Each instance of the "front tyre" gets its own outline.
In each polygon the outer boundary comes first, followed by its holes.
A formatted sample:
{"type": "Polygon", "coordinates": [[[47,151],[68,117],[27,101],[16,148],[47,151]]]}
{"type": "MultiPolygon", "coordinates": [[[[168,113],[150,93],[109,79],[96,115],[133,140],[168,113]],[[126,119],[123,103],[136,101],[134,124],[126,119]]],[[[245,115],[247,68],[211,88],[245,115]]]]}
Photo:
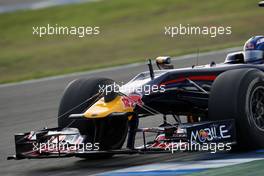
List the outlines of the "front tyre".
{"type": "Polygon", "coordinates": [[[58,126],[62,128],[66,127],[79,128],[80,133],[87,136],[87,143],[99,143],[100,150],[119,149],[121,148],[125,140],[127,134],[128,124],[128,117],[107,117],[98,119],[80,120],[73,120],[69,118],[69,114],[79,114],[85,112],[99,97],[95,95],[100,91],[100,87],[103,87],[114,83],[114,81],[109,79],[103,78],[84,78],[75,80],[68,85],[65,90],[60,103],[58,114],[58,126]],[[88,101],[86,100],[91,99],[88,101]]]}
{"type": "Polygon", "coordinates": [[[262,71],[255,69],[237,69],[235,70],[227,71],[219,75],[214,82],[212,86],[210,94],[208,107],[209,115],[209,119],[213,121],[216,120],[235,119],[236,123],[237,133],[237,140],[239,149],[247,149],[264,148],[264,75],[262,71]]]}

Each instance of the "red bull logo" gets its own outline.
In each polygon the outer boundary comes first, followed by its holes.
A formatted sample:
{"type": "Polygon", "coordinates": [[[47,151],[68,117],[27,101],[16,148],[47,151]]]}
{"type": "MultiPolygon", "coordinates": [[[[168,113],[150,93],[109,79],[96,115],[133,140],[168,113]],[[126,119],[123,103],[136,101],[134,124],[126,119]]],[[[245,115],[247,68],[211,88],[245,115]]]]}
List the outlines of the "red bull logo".
{"type": "Polygon", "coordinates": [[[125,107],[131,108],[132,107],[133,109],[136,105],[141,106],[143,105],[143,103],[141,99],[142,97],[140,95],[136,94],[132,94],[128,96],[123,96],[122,99],[121,99],[125,107]]]}

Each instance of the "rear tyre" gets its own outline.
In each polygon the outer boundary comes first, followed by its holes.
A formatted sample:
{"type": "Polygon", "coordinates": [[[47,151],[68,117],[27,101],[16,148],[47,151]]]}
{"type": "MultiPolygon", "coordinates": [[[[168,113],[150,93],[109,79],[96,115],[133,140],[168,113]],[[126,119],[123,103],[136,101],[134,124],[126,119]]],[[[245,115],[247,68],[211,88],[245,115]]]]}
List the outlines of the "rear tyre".
{"type": "Polygon", "coordinates": [[[86,120],[75,120],[69,119],[69,114],[78,114],[82,113],[96,101],[98,97],[92,97],[99,92],[101,87],[108,85],[113,84],[113,80],[102,78],[92,78],[88,79],[84,78],[75,80],[68,85],[65,90],[62,97],[59,108],[58,115],[58,126],[63,128],[66,127],[79,128],[80,133],[87,136],[87,142],[95,143],[99,143],[100,150],[119,149],[121,148],[127,135],[128,123],[127,117],[109,117],[97,119],[86,120]],[[86,102],[87,99],[92,98],[92,99],[86,102]]]}
{"type": "Polygon", "coordinates": [[[238,145],[234,149],[247,149],[264,148],[264,81],[264,75],[262,71],[255,69],[237,69],[235,70],[227,71],[218,76],[214,82],[212,86],[210,94],[208,108],[209,112],[209,119],[212,121],[216,120],[235,119],[236,123],[237,135],[237,139],[238,145]]]}

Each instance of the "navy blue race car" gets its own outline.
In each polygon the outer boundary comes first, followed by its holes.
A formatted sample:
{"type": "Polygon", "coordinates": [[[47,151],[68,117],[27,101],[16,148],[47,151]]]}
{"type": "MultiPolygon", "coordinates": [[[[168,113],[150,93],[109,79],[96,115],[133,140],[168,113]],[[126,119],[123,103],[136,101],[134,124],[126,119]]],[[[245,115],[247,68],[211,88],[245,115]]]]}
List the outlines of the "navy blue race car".
{"type": "MultiPolygon", "coordinates": [[[[171,152],[173,148],[179,146],[214,144],[223,143],[223,149],[251,149],[264,148],[264,36],[256,36],[251,38],[245,43],[243,51],[228,54],[224,63],[217,64],[213,62],[207,65],[187,67],[189,68],[174,69],[170,62],[170,57],[159,57],[155,60],[159,70],[154,70],[150,59],[148,65],[149,70],[140,74],[124,85],[120,86],[112,80],[107,78],[99,78],[77,79],[70,83],[65,90],[58,111],[58,128],[50,129],[44,129],[39,131],[15,134],[16,154],[8,159],[67,157],[73,156],[82,157],[108,157],[114,154],[123,154],[171,152]],[[159,127],[138,128],[138,121],[144,117],[159,118],[163,117],[163,122],[159,127]],[[143,146],[135,146],[135,137],[138,133],[142,133],[143,146]],[[155,133],[156,135],[152,141],[146,141],[145,133],[155,133]],[[174,118],[174,123],[167,123],[168,116],[174,118]]],[[[264,6],[264,2],[260,2],[259,6],[264,6]]]]}

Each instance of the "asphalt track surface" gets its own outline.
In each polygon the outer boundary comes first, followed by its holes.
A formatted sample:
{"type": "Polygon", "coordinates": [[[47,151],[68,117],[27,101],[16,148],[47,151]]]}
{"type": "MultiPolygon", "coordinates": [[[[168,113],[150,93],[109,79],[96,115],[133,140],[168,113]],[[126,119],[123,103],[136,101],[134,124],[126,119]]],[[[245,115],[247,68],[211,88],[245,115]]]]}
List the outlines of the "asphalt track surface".
{"type": "MultiPolygon", "coordinates": [[[[118,169],[153,163],[160,163],[168,161],[190,161],[208,159],[219,159],[224,158],[228,155],[234,155],[229,153],[221,154],[215,154],[195,152],[189,153],[162,154],[146,155],[126,155],[114,156],[113,158],[105,160],[86,160],[78,158],[73,158],[55,159],[6,161],[6,157],[10,154],[14,154],[14,143],[13,134],[16,132],[22,132],[40,129],[46,126],[51,127],[55,127],[57,122],[56,118],[57,114],[58,105],[64,89],[69,82],[77,78],[86,77],[109,77],[115,80],[126,82],[140,72],[147,69],[146,64],[134,64],[126,66],[117,67],[90,72],[73,74],[64,76],[55,77],[32,81],[28,81],[16,84],[0,85],[0,157],[0,176],[9,175],[59,175],[86,175],[95,174],[118,169]]],[[[212,61],[221,62],[223,61],[227,53],[238,49],[232,49],[201,54],[199,58],[199,64],[206,64],[212,61]]],[[[196,54],[175,58],[174,62],[175,68],[185,67],[189,67],[196,63],[196,54]]],[[[151,117],[140,120],[140,126],[158,126],[161,122],[161,118],[154,118],[151,117]]],[[[139,135],[136,137],[137,144],[142,140],[139,135]]]]}

